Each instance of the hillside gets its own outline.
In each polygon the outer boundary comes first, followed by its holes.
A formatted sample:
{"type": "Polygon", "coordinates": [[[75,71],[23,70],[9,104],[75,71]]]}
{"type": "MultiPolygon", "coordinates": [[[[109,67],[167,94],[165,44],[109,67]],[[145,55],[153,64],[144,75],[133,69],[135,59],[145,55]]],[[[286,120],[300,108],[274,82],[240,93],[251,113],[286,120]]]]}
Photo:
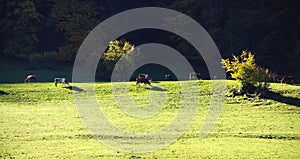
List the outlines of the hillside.
{"type": "MultiPolygon", "coordinates": [[[[0,158],[7,158],[11,157],[22,158],[137,158],[262,158],[300,158],[299,148],[300,140],[300,104],[299,100],[300,92],[300,85],[271,84],[272,91],[280,94],[280,98],[272,99],[251,98],[244,96],[227,98],[221,115],[217,123],[206,138],[198,138],[200,128],[206,115],[211,95],[210,90],[212,81],[198,81],[199,85],[189,85],[190,90],[200,90],[201,95],[197,113],[193,121],[186,132],[177,140],[169,146],[157,151],[144,153],[127,153],[108,148],[89,134],[77,113],[72,94],[87,93],[86,91],[76,92],[79,88],[72,90],[64,88],[60,85],[56,88],[53,83],[7,84],[0,84],[0,158]]],[[[152,84],[161,90],[152,89],[148,86],[136,87],[134,81],[127,87],[126,83],[114,83],[120,86],[125,86],[134,102],[142,107],[150,103],[150,95],[155,95],[157,101],[161,100],[166,94],[166,101],[159,113],[150,118],[143,119],[130,116],[120,110],[116,102],[115,97],[122,99],[125,94],[111,94],[111,83],[96,83],[96,94],[102,109],[106,116],[113,124],[130,132],[139,133],[150,133],[167,125],[178,113],[181,93],[180,83],[188,85],[192,82],[187,81],[177,82],[159,82],[152,84]]],[[[227,81],[228,86],[236,86],[235,81],[227,81]]],[[[192,100],[194,94],[187,94],[192,100]]]]}

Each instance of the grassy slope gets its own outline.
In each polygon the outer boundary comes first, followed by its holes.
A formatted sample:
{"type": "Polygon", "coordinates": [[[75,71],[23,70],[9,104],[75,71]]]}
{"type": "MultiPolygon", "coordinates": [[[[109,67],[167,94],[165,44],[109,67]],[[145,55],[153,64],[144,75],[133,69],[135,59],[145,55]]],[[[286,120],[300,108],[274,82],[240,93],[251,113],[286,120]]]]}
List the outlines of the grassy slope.
{"type": "MultiPolygon", "coordinates": [[[[91,158],[128,158],[135,156],[149,158],[300,158],[300,111],[298,107],[267,99],[250,98],[244,97],[227,98],[222,114],[213,130],[206,138],[198,139],[199,130],[207,112],[210,95],[209,90],[211,81],[200,81],[201,100],[196,118],[186,133],[177,141],[161,150],[147,153],[125,153],[116,151],[107,147],[95,139],[88,133],[76,112],[76,107],[73,102],[73,91],[61,87],[55,88],[53,83],[7,84],[0,84],[0,90],[4,91],[0,94],[0,157],[35,158],[68,158],[72,157],[91,158]]],[[[137,119],[124,114],[118,109],[111,93],[111,83],[96,83],[96,89],[97,97],[109,119],[115,124],[131,132],[142,133],[154,131],[168,123],[176,114],[180,88],[177,82],[161,82],[159,87],[163,87],[168,91],[162,92],[155,92],[158,96],[162,93],[166,93],[168,97],[166,103],[160,113],[150,119],[137,119]]],[[[134,83],[130,83],[130,94],[136,104],[149,104],[149,94],[154,91],[143,88],[136,88],[134,83]]],[[[300,86],[273,84],[270,86],[274,92],[279,92],[286,96],[297,98],[300,96],[300,86]]],[[[228,85],[235,85],[233,81],[228,81],[228,85]]],[[[191,86],[191,89],[200,89],[196,86],[191,86]]]]}

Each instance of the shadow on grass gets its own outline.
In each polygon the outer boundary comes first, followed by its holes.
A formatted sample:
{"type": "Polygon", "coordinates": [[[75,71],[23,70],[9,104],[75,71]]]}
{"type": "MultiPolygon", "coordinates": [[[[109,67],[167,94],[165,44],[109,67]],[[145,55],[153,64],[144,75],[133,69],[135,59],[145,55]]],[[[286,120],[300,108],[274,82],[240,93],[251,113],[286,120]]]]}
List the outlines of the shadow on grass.
{"type": "Polygon", "coordinates": [[[67,87],[62,87],[70,90],[78,91],[76,92],[81,92],[85,90],[75,86],[69,86],[67,87]]]}
{"type": "Polygon", "coordinates": [[[291,105],[293,105],[299,107],[300,107],[300,100],[299,98],[289,97],[284,96],[279,93],[274,92],[270,91],[266,94],[267,95],[262,96],[262,98],[275,100],[276,101],[291,105]]]}
{"type": "Polygon", "coordinates": [[[7,95],[8,93],[1,90],[0,91],[0,95],[7,95]]]}
{"type": "Polygon", "coordinates": [[[160,91],[165,91],[165,89],[159,87],[153,86],[150,88],[149,89],[149,90],[160,91]]]}
{"type": "Polygon", "coordinates": [[[151,81],[151,83],[161,83],[158,81],[151,81]]]}

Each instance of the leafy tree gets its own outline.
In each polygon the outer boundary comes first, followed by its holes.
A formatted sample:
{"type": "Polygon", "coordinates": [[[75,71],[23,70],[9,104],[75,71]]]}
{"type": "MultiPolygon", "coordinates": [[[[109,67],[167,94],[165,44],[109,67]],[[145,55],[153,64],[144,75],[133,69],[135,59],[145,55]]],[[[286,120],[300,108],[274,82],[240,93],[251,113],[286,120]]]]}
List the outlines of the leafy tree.
{"type": "Polygon", "coordinates": [[[52,0],[54,3],[52,10],[53,17],[56,19],[56,30],[64,35],[66,42],[58,48],[58,53],[61,58],[66,61],[72,61],[74,58],[80,45],[89,32],[91,30],[95,27],[98,22],[97,17],[98,16],[97,12],[97,8],[91,3],[78,0],[69,0],[65,1],[57,0],[52,0]]]}
{"type": "Polygon", "coordinates": [[[21,1],[12,0],[2,4],[6,6],[3,20],[0,22],[2,36],[4,36],[3,45],[3,53],[6,55],[25,58],[27,56],[31,53],[35,52],[36,47],[38,39],[36,34],[39,28],[39,24],[41,16],[36,10],[35,2],[29,0],[21,1]]]}
{"type": "MultiPolygon", "coordinates": [[[[110,42],[108,47],[101,58],[101,61],[103,65],[101,67],[108,71],[111,71],[120,58],[123,57],[130,61],[132,60],[129,57],[130,54],[133,53],[134,47],[135,46],[127,41],[122,41],[116,40],[110,42]]],[[[117,68],[120,69],[125,69],[123,68],[117,68]]]]}
{"type": "Polygon", "coordinates": [[[269,71],[268,69],[264,69],[256,65],[255,62],[254,56],[251,52],[243,51],[242,50],[242,54],[239,56],[233,56],[233,60],[226,59],[222,59],[222,62],[223,66],[226,70],[226,72],[229,72],[232,78],[237,80],[241,85],[240,92],[243,93],[254,93],[258,94],[261,93],[265,93],[269,86],[268,81],[270,78],[269,71]]]}
{"type": "MultiPolygon", "coordinates": [[[[255,58],[257,64],[271,69],[278,74],[294,76],[296,79],[300,79],[299,61],[300,59],[300,6],[297,0],[286,0],[282,1],[274,0],[260,0],[255,1],[251,0],[236,1],[222,0],[215,1],[207,0],[169,0],[157,1],[141,0],[137,1],[133,0],[68,0],[64,1],[60,0],[0,0],[0,54],[13,57],[21,57],[31,61],[50,58],[48,51],[54,55],[57,51],[60,58],[59,61],[73,61],[76,53],[82,41],[92,28],[102,20],[122,11],[139,7],[164,7],[174,9],[188,15],[200,23],[210,34],[220,50],[222,57],[230,57],[230,52],[239,52],[244,48],[255,51],[256,55],[255,58]]],[[[120,38],[129,39],[136,44],[141,44],[150,41],[161,42],[176,49],[184,55],[192,64],[196,68],[205,68],[205,63],[202,58],[192,46],[186,41],[178,36],[170,34],[153,34],[146,29],[147,34],[141,39],[140,32],[132,32],[120,38]]],[[[201,70],[205,75],[207,70],[201,70]]]]}

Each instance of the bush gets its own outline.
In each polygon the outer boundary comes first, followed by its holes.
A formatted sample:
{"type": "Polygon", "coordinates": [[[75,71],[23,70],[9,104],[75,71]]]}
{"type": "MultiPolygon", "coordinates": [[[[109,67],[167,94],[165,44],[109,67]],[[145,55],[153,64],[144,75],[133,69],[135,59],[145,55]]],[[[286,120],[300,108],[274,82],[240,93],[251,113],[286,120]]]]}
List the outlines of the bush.
{"type": "Polygon", "coordinates": [[[243,94],[263,94],[267,92],[269,85],[267,81],[271,78],[270,77],[269,70],[267,69],[262,68],[256,65],[255,62],[254,56],[251,52],[243,51],[242,50],[242,54],[239,56],[234,56],[233,54],[233,60],[227,59],[222,59],[222,62],[221,62],[223,66],[226,70],[226,72],[229,72],[232,78],[237,80],[240,84],[239,92],[243,94]]]}
{"type": "MultiPolygon", "coordinates": [[[[129,55],[133,53],[135,48],[133,44],[132,44],[127,41],[121,40],[122,41],[116,40],[110,42],[108,47],[106,51],[104,53],[100,60],[100,64],[98,66],[99,69],[103,71],[111,71],[114,69],[115,65],[121,57],[123,57],[129,62],[127,65],[122,67],[130,67],[131,63],[133,63],[133,62],[129,55]]],[[[122,70],[126,68],[116,68],[122,70]]]]}

